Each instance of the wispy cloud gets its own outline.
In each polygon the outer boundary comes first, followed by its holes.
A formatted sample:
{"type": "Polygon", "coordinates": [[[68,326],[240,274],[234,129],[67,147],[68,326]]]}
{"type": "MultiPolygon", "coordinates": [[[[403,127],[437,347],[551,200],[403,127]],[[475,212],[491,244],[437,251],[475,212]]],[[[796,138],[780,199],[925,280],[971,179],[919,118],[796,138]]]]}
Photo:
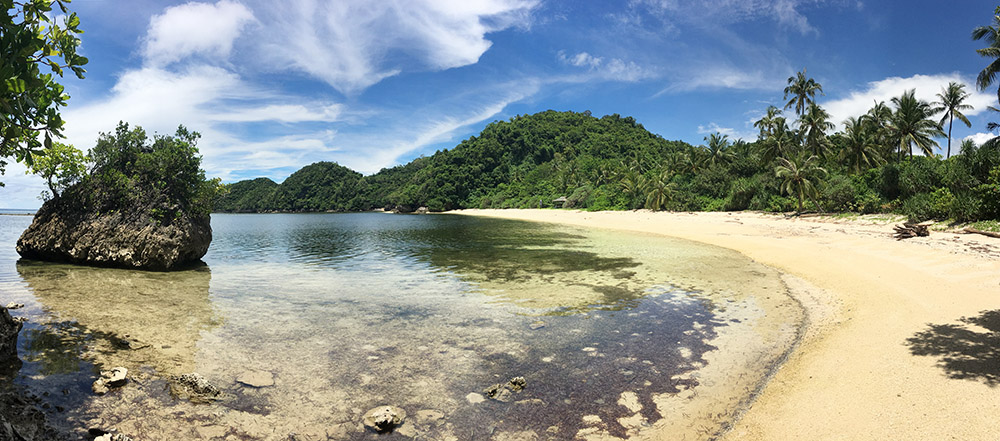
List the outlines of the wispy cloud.
{"type": "Polygon", "coordinates": [[[698,134],[708,135],[713,133],[717,133],[729,136],[730,140],[742,140],[750,142],[756,140],[760,132],[758,132],[744,128],[745,129],[737,129],[729,127],[723,127],[714,122],[712,122],[706,125],[699,125],[697,131],[698,134]]]}
{"type": "Polygon", "coordinates": [[[831,3],[830,1],[814,0],[633,0],[629,3],[634,7],[643,7],[658,15],[669,17],[670,21],[679,21],[727,24],[764,18],[772,20],[781,25],[795,30],[802,34],[818,33],[801,10],[805,7],[822,3],[831,3]]]}
{"type": "Polygon", "coordinates": [[[512,27],[529,25],[530,13],[539,3],[533,0],[450,0],[378,1],[354,0],[330,2],[315,0],[288,0],[283,2],[259,1],[254,5],[264,26],[260,40],[265,56],[274,70],[292,69],[322,80],[343,93],[353,95],[384,79],[398,74],[405,69],[419,71],[448,69],[474,64],[491,46],[487,34],[512,27]]]}
{"type": "Polygon", "coordinates": [[[562,63],[576,67],[586,68],[592,74],[592,79],[629,82],[635,82],[655,76],[651,69],[646,69],[631,61],[626,61],[619,58],[610,58],[598,57],[585,52],[581,52],[574,55],[568,55],[563,51],[558,52],[558,58],[562,63]]]}

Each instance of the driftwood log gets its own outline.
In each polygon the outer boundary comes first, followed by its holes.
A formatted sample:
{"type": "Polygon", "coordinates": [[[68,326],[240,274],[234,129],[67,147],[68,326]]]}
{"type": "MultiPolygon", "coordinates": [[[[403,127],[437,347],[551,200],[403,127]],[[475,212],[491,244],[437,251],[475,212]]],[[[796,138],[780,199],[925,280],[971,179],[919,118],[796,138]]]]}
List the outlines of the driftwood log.
{"type": "Polygon", "coordinates": [[[935,222],[931,221],[927,221],[919,223],[905,223],[901,226],[897,224],[894,228],[895,232],[893,237],[898,240],[906,239],[919,236],[922,237],[929,236],[930,233],[929,228],[935,222]]]}
{"type": "Polygon", "coordinates": [[[977,234],[984,235],[990,237],[996,238],[1000,238],[1000,233],[996,232],[986,231],[977,229],[970,227],[966,227],[960,232],[968,234],[977,234]]]}

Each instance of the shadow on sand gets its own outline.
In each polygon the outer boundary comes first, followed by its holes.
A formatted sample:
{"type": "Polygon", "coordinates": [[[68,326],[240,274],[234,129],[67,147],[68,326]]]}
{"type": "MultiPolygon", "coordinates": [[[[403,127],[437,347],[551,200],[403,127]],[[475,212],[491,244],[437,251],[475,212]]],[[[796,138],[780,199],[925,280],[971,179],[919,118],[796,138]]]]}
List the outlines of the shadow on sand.
{"type": "Polygon", "coordinates": [[[981,381],[992,387],[1000,386],[1000,310],[981,311],[979,316],[959,318],[960,324],[930,324],[928,329],[917,333],[906,341],[914,355],[940,357],[939,364],[950,378],[959,379],[968,379],[981,381]]]}

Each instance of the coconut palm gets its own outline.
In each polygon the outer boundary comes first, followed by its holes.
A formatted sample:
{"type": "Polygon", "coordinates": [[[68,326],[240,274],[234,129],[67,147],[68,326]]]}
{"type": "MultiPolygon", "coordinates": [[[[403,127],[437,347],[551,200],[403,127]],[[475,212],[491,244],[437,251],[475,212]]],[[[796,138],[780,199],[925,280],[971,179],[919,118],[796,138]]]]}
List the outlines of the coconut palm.
{"type": "MultiPolygon", "coordinates": [[[[975,27],[972,33],[972,40],[985,40],[988,45],[987,47],[975,50],[978,54],[986,58],[992,58],[992,61],[977,75],[977,86],[979,90],[985,90],[993,84],[1000,69],[1000,5],[994,11],[993,21],[991,25],[975,27]]],[[[998,100],[1000,98],[1000,87],[997,91],[998,100]]]]}
{"type": "Polygon", "coordinates": [[[891,100],[896,108],[891,121],[891,130],[893,138],[898,144],[901,156],[908,150],[911,156],[913,146],[920,148],[925,156],[933,156],[933,148],[939,144],[931,138],[946,136],[936,121],[931,119],[932,111],[930,104],[924,101],[915,99],[915,89],[911,89],[899,97],[895,97],[891,100]]]}
{"type": "Polygon", "coordinates": [[[974,107],[963,102],[972,95],[964,91],[964,84],[954,82],[950,82],[947,87],[943,88],[941,93],[937,94],[939,101],[933,103],[935,107],[931,111],[935,113],[944,112],[939,122],[942,127],[946,119],[949,123],[948,138],[948,148],[946,158],[950,158],[952,125],[953,121],[956,117],[968,127],[971,127],[971,123],[967,117],[961,112],[964,110],[972,110],[974,107]]]}
{"type": "Polygon", "coordinates": [[[781,117],[782,111],[774,106],[769,106],[766,111],[766,115],[754,123],[754,126],[760,129],[759,139],[763,140],[772,135],[774,131],[774,125],[777,118],[781,117]]]}
{"type": "Polygon", "coordinates": [[[878,151],[879,147],[874,141],[876,137],[872,131],[873,126],[865,122],[864,118],[851,117],[844,121],[845,129],[843,135],[844,144],[840,154],[842,159],[848,164],[848,168],[855,173],[858,173],[881,164],[882,160],[878,151]]]}
{"type": "Polygon", "coordinates": [[[797,73],[797,75],[789,77],[787,81],[788,85],[784,90],[784,99],[788,99],[790,94],[792,97],[785,106],[785,109],[794,106],[797,114],[802,116],[807,108],[808,104],[813,102],[817,92],[823,94],[822,85],[811,78],[806,78],[806,70],[804,67],[803,71],[797,73]]]}
{"type": "Polygon", "coordinates": [[[804,160],[796,159],[778,158],[778,164],[775,169],[776,176],[782,179],[781,190],[787,194],[795,194],[798,200],[798,212],[802,212],[805,197],[815,198],[818,194],[818,187],[827,174],[826,170],[819,166],[819,156],[813,155],[804,160]]]}
{"type": "Polygon", "coordinates": [[[704,138],[707,144],[707,155],[705,158],[705,164],[710,166],[727,163],[731,160],[731,154],[729,151],[730,144],[728,140],[728,135],[723,135],[719,133],[714,133],[709,136],[704,138]]]}
{"type": "Polygon", "coordinates": [[[636,203],[643,190],[644,180],[641,174],[634,170],[629,170],[620,177],[620,186],[623,192],[629,199],[629,209],[636,208],[636,203]]]}
{"type": "Polygon", "coordinates": [[[672,172],[665,170],[653,178],[646,181],[645,189],[646,193],[645,208],[655,211],[665,209],[676,193],[676,185],[672,181],[672,172]]]}
{"type": "Polygon", "coordinates": [[[834,129],[835,125],[829,121],[830,115],[821,107],[814,102],[809,104],[808,108],[799,121],[800,139],[803,139],[806,147],[811,150],[813,155],[824,157],[830,146],[829,138],[827,138],[826,131],[834,129]]]}
{"type": "Polygon", "coordinates": [[[861,116],[868,131],[873,138],[873,142],[880,148],[880,155],[883,159],[887,160],[895,157],[894,153],[897,149],[898,142],[892,142],[891,123],[893,112],[891,108],[886,105],[884,101],[877,101],[874,105],[868,112],[861,116]]]}
{"type": "Polygon", "coordinates": [[[769,164],[777,158],[790,155],[797,143],[797,135],[788,126],[784,117],[776,117],[772,124],[773,133],[761,142],[758,142],[761,163],[765,165],[769,164]]]}

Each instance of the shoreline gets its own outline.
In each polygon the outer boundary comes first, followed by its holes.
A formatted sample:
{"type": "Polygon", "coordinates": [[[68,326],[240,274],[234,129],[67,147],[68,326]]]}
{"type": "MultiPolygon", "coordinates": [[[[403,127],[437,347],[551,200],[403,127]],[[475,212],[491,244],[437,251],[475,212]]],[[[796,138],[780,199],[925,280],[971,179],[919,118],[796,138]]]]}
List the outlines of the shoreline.
{"type": "MultiPolygon", "coordinates": [[[[457,213],[657,234],[685,239],[735,250],[753,260],[800,279],[815,287],[805,307],[811,319],[803,340],[752,401],[722,440],[838,439],[991,439],[1000,429],[1000,422],[981,417],[1000,411],[1000,401],[990,384],[1000,378],[1000,369],[993,367],[993,374],[949,362],[947,348],[935,347],[926,356],[928,344],[962,345],[960,340],[939,331],[963,325],[959,318],[979,316],[982,311],[1000,309],[1000,239],[935,231],[930,236],[898,241],[892,239],[892,223],[883,219],[789,218],[759,213],[584,212],[565,210],[465,210],[457,213]]],[[[670,437],[662,431],[653,437],[670,437]]],[[[983,329],[972,326],[969,333],[983,329]]]]}

